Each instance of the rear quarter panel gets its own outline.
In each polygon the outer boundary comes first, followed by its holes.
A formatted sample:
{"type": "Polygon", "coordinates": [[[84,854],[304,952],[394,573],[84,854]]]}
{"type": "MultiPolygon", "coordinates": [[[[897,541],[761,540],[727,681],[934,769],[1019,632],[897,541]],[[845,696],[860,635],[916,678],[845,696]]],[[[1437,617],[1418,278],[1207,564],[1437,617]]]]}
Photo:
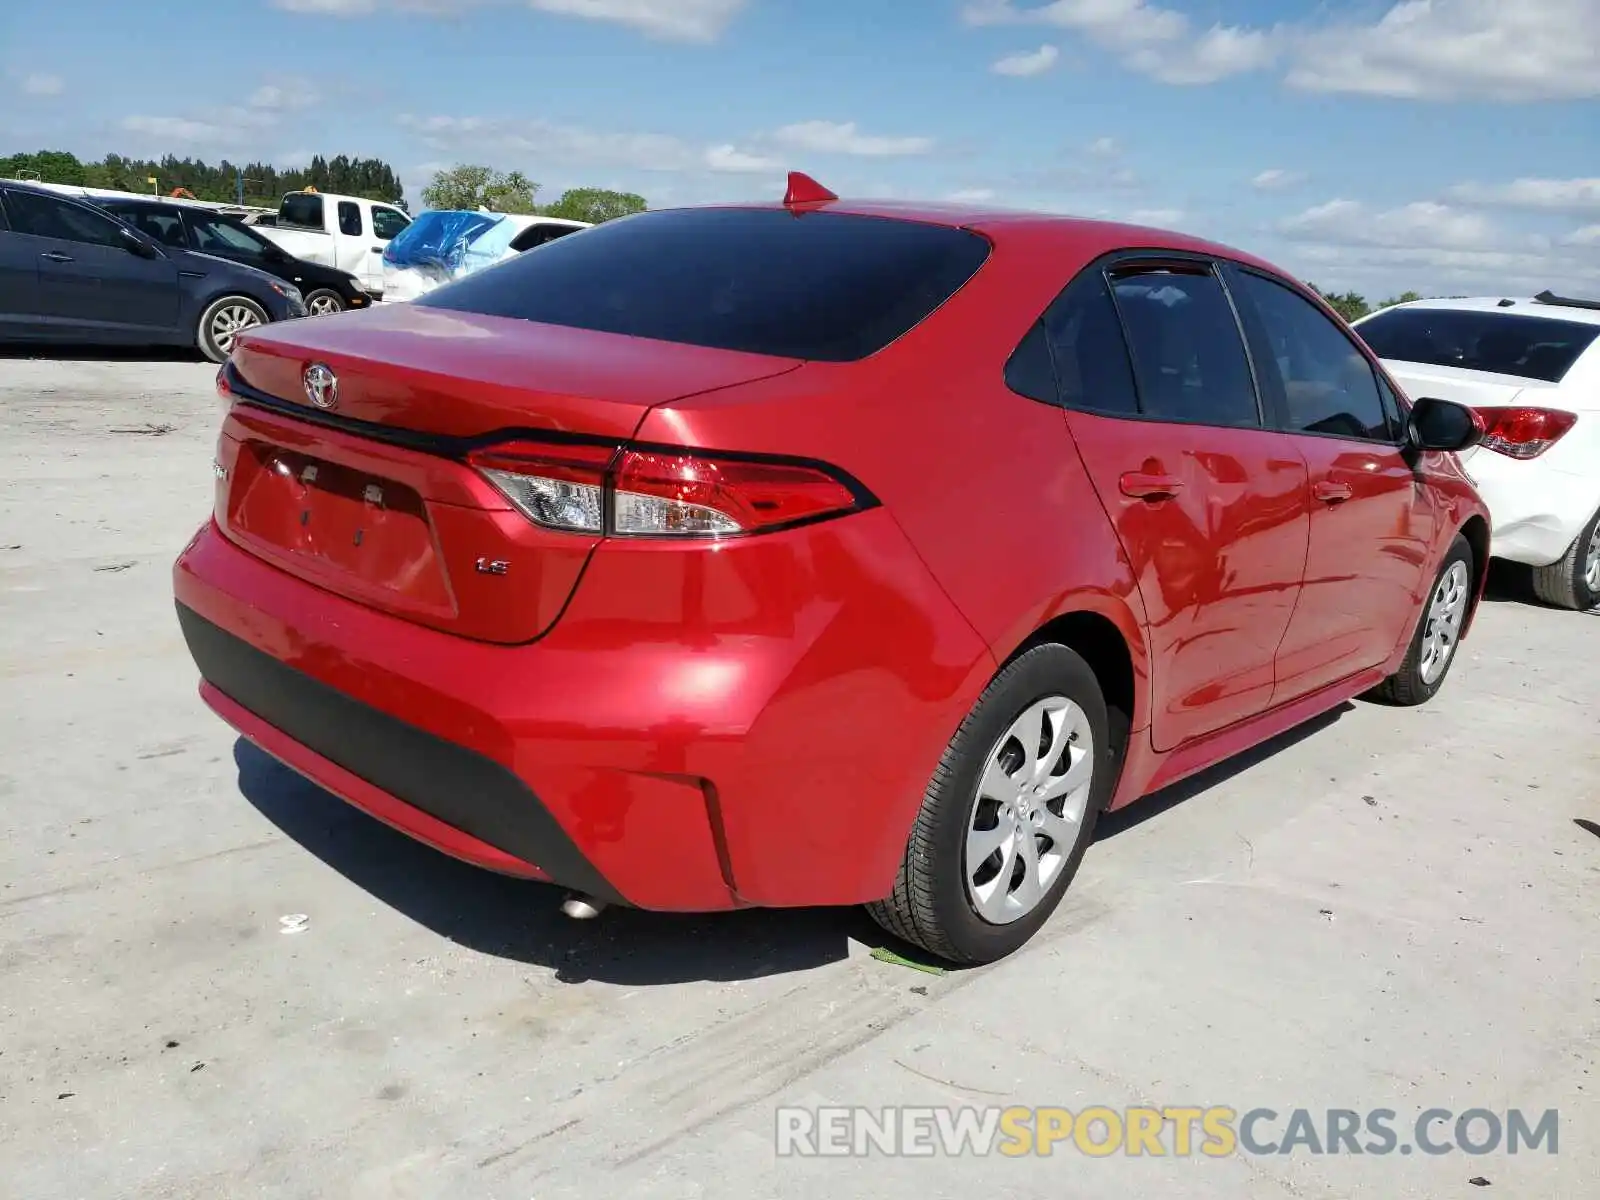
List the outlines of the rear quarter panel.
{"type": "Polygon", "coordinates": [[[673,402],[649,413],[637,435],[641,440],[812,457],[836,464],[863,482],[885,505],[948,597],[1001,663],[1051,618],[1075,611],[1099,612],[1121,629],[1136,670],[1134,729],[1148,724],[1148,678],[1136,581],[1079,460],[1062,411],[1015,394],[1004,385],[1003,365],[1028,328],[1077,270],[1111,246],[1048,230],[1014,238],[998,237],[989,261],[955,297],[896,343],[859,364],[809,364],[796,372],[737,389],[673,402]]]}

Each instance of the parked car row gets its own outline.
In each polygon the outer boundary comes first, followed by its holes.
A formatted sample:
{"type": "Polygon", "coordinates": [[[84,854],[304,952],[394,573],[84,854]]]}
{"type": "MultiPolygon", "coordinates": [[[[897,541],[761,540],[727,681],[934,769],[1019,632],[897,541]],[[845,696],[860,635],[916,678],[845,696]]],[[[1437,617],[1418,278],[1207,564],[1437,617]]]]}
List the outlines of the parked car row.
{"type": "MultiPolygon", "coordinates": [[[[395,306],[249,332],[218,376],[229,407],[218,445],[216,506],[173,571],[180,623],[213,709],[251,740],[340,797],[445,852],[497,871],[564,885],[573,916],[620,904],[670,911],[861,903],[890,931],[954,963],[991,961],[1024,945],[1063,897],[1100,816],[1359,696],[1413,706],[1439,692],[1471,627],[1498,537],[1472,477],[1533,463],[1593,417],[1500,416],[1488,394],[1435,387],[1472,368],[1560,374],[1547,343],[1578,359],[1586,311],[1552,299],[1514,309],[1558,322],[1504,361],[1462,332],[1427,334],[1459,359],[1430,377],[1383,360],[1312,291],[1262,259],[1188,236],[1103,222],[980,209],[847,202],[797,174],[782,205],[658,211],[604,224],[395,306]]],[[[1380,313],[1374,341],[1416,359],[1415,335],[1380,313]]],[[[1501,402],[1553,404],[1550,392],[1523,378],[1501,402]]]]}
{"type": "Polygon", "coordinates": [[[239,331],[270,321],[368,308],[388,291],[390,300],[410,300],[444,283],[586,227],[583,222],[483,213],[427,213],[416,223],[399,208],[370,200],[311,192],[290,193],[269,225],[194,201],[103,192],[72,195],[61,189],[0,180],[0,339],[192,345],[217,362],[225,360],[239,331]]]}
{"type": "Polygon", "coordinates": [[[0,181],[0,339],[196,347],[216,362],[226,360],[240,332],[268,323],[306,315],[305,299],[297,285],[263,270],[197,249],[202,237],[215,236],[180,218],[166,240],[157,240],[93,204],[48,189],[0,181]]]}

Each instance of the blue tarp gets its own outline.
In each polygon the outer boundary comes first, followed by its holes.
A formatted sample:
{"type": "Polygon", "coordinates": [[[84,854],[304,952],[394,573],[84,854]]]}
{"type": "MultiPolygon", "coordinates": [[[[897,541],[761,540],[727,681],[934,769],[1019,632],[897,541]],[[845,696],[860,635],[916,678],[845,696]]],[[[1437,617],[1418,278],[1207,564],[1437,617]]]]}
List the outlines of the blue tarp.
{"type": "MultiPolygon", "coordinates": [[[[402,268],[425,268],[430,275],[452,276],[463,271],[469,260],[487,256],[491,262],[502,255],[517,231],[500,214],[446,210],[431,210],[421,214],[387,244],[383,257],[387,265],[402,268]],[[498,226],[505,233],[503,239],[487,235],[498,226]],[[479,247],[478,242],[501,243],[479,247]]],[[[474,267],[484,264],[473,262],[474,267]]]]}

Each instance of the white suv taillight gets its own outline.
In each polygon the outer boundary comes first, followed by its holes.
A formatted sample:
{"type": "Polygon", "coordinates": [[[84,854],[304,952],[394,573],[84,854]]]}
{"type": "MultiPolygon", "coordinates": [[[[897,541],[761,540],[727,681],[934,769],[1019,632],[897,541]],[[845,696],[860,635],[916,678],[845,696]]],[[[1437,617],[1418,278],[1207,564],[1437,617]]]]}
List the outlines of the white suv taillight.
{"type": "Polygon", "coordinates": [[[830,469],[815,464],[640,448],[519,442],[472,451],[467,458],[515,507],[536,524],[553,529],[631,537],[719,538],[769,531],[842,514],[864,507],[866,497],[830,469]]]}
{"type": "Polygon", "coordinates": [[[1541,455],[1573,427],[1577,420],[1577,415],[1569,411],[1531,407],[1482,407],[1475,410],[1483,420],[1486,430],[1480,444],[1486,448],[1519,460],[1533,459],[1541,455]]]}

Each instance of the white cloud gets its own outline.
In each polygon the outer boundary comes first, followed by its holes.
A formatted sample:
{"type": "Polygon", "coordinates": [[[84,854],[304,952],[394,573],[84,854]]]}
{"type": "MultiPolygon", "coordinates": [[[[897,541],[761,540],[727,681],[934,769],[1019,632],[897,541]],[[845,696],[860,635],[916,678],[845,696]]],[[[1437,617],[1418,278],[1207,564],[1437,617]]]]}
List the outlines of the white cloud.
{"type": "MultiPolygon", "coordinates": [[[[725,143],[702,147],[668,134],[599,131],[535,119],[403,115],[398,122],[441,156],[454,156],[455,161],[477,157],[507,160],[511,164],[521,163],[537,177],[553,168],[567,167],[632,169],[643,171],[758,175],[782,172],[780,159],[725,143]]],[[[431,162],[428,174],[441,167],[431,162]]]]}
{"type": "Polygon", "coordinates": [[[1360,245],[1393,248],[1479,249],[1506,248],[1508,239],[1483,214],[1461,211],[1437,202],[1423,201],[1385,210],[1375,210],[1356,200],[1335,199],[1307,210],[1282,222],[1281,229],[1292,237],[1338,245],[1360,245]]]}
{"type": "Polygon", "coordinates": [[[949,193],[945,198],[950,203],[979,204],[988,202],[996,199],[996,193],[993,189],[985,188],[966,188],[949,193]]]}
{"type": "Polygon", "coordinates": [[[1172,84],[1205,84],[1286,61],[1286,82],[1297,89],[1427,100],[1460,99],[1511,101],[1582,99],[1600,95],[1600,0],[1389,0],[1378,19],[1345,16],[1266,27],[1215,25],[1201,32],[1183,12],[1141,0],[1060,0],[1024,8],[1011,0],[973,0],[964,13],[970,25],[1041,24],[1071,30],[1133,69],[1172,84]]]}
{"type": "Polygon", "coordinates": [[[546,12],[626,25],[649,35],[672,40],[707,42],[716,40],[745,5],[746,0],[528,0],[530,7],[546,12]]]}
{"type": "Polygon", "coordinates": [[[310,81],[296,78],[286,78],[277,83],[268,83],[256,89],[249,98],[248,103],[251,108],[269,112],[306,109],[317,101],[318,95],[310,81]]]}
{"type": "Polygon", "coordinates": [[[1287,82],[1301,89],[1432,100],[1461,99],[1517,101],[1588,98],[1600,94],[1600,0],[1399,0],[1375,23],[1344,22],[1309,32],[1301,38],[1287,82]]]}
{"type": "Polygon", "coordinates": [[[706,151],[692,146],[675,136],[653,133],[621,133],[597,131],[535,119],[434,116],[420,117],[405,115],[399,121],[436,151],[469,158],[481,154],[510,157],[540,168],[564,165],[624,167],[647,171],[685,171],[706,167],[706,151]]]}
{"type": "Polygon", "coordinates": [[[743,151],[730,143],[707,148],[704,157],[705,165],[712,171],[724,173],[762,173],[781,170],[783,165],[776,159],[743,151]]]}
{"type": "Polygon", "coordinates": [[[778,144],[791,149],[820,154],[838,154],[868,157],[890,157],[922,155],[933,150],[935,143],[932,138],[917,136],[888,137],[867,135],[860,132],[854,122],[834,122],[815,120],[789,125],[777,130],[773,137],[778,144]]]}
{"type": "Polygon", "coordinates": [[[184,145],[213,143],[223,140],[230,132],[223,126],[213,122],[194,119],[165,116],[132,115],[122,119],[120,127],[129,132],[144,135],[168,143],[184,145]]]}
{"type": "Polygon", "coordinates": [[[1466,183],[1450,188],[1447,193],[1450,198],[1464,204],[1486,207],[1581,214],[1600,213],[1600,178],[1551,179],[1547,178],[1522,178],[1506,184],[1493,185],[1466,183]]]}
{"type": "Polygon", "coordinates": [[[1120,153],[1120,147],[1113,137],[1102,137],[1097,139],[1089,145],[1088,152],[1093,156],[1101,158],[1114,157],[1120,153]]]}
{"type": "Polygon", "coordinates": [[[997,74],[1014,77],[1032,77],[1049,71],[1059,60],[1059,48],[1050,44],[1043,44],[1035,51],[1020,52],[1001,58],[992,65],[992,71],[997,74]]]}
{"type": "Polygon", "coordinates": [[[1275,32],[1216,24],[1198,34],[1186,14],[1141,0],[1056,0],[1038,7],[1020,8],[1008,0],[978,0],[963,11],[967,23],[977,25],[1018,24],[1047,24],[1077,33],[1097,47],[1119,56],[1128,67],[1172,84],[1207,83],[1269,65],[1279,53],[1275,32]]]}
{"type": "Polygon", "coordinates": [[[1274,168],[1264,170],[1252,178],[1251,184],[1255,189],[1267,191],[1288,189],[1304,183],[1308,178],[1307,173],[1274,168]]]}
{"type": "Polygon", "coordinates": [[[22,77],[18,85],[24,94],[39,97],[50,97],[60,95],[65,89],[65,82],[59,75],[43,72],[33,72],[22,77]]]}
{"type": "MultiPolygon", "coordinates": [[[[654,38],[691,42],[714,42],[746,5],[747,0],[522,0],[523,5],[535,11],[626,26],[654,38]]],[[[431,16],[454,16],[472,9],[510,0],[271,0],[276,7],[290,12],[348,18],[366,16],[379,12],[399,11],[431,16]]]]}
{"type": "Polygon", "coordinates": [[[1600,224],[1593,224],[1581,228],[1575,231],[1564,240],[1564,244],[1571,246],[1600,248],[1600,224]]]}

